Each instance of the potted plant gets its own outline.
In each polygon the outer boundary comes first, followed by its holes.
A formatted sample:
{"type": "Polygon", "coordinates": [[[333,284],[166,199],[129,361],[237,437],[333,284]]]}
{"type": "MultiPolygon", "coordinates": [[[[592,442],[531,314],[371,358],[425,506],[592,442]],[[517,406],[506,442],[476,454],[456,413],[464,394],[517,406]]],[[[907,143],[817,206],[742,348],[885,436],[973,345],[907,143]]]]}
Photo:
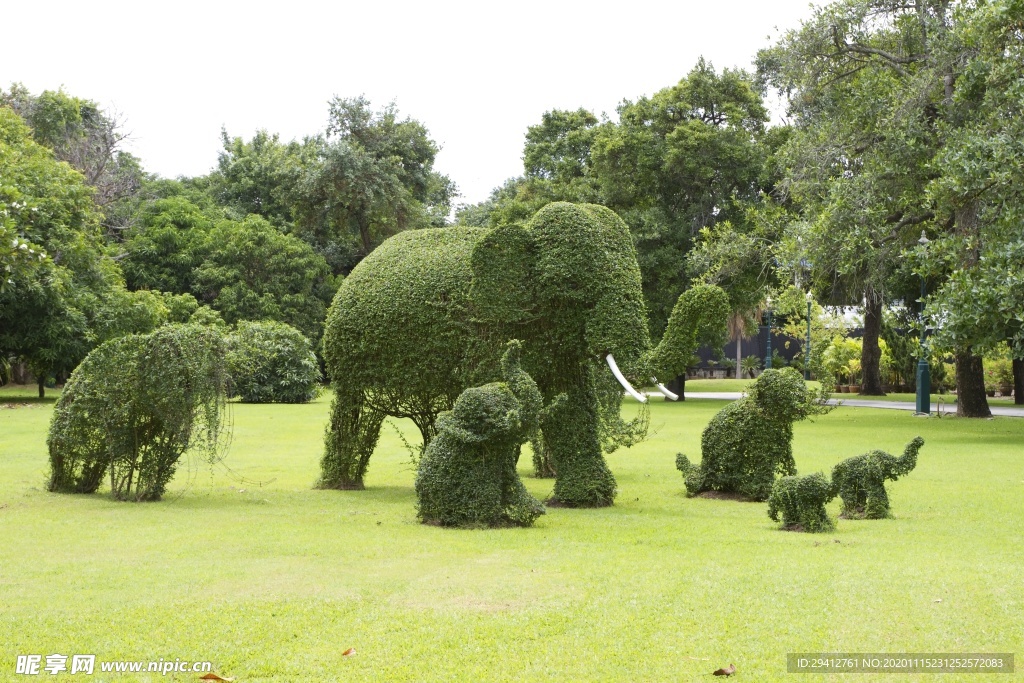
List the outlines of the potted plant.
{"type": "Polygon", "coordinates": [[[849,360],[846,365],[850,382],[848,389],[849,393],[859,393],[861,387],[860,383],[861,373],[861,363],[859,359],[855,358],[849,360]]]}
{"type": "Polygon", "coordinates": [[[990,362],[997,390],[1002,396],[1006,397],[1012,395],[1014,383],[1013,379],[1012,362],[1007,358],[1001,357],[990,362]]]}
{"type": "Polygon", "coordinates": [[[742,359],[741,364],[741,368],[743,375],[750,378],[754,378],[758,369],[761,367],[761,362],[759,358],[755,356],[747,356],[742,359]]]}

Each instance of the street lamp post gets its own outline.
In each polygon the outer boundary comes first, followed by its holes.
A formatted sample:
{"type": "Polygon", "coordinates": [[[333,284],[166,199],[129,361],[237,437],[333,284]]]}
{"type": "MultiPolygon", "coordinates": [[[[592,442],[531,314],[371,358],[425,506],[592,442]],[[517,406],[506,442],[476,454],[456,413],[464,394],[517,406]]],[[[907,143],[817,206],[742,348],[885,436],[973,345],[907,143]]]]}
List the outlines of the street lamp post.
{"type": "Polygon", "coordinates": [[[766,300],[767,306],[767,353],[765,361],[765,369],[772,369],[772,348],[771,344],[772,324],[772,300],[770,296],[766,300]]]}
{"type": "Polygon", "coordinates": [[[805,367],[804,374],[805,381],[810,381],[810,375],[811,341],[811,320],[813,296],[810,290],[806,293],[807,307],[807,333],[806,348],[804,362],[805,367]]]}
{"type": "MultiPolygon", "coordinates": [[[[930,370],[927,357],[926,336],[926,330],[924,316],[926,289],[925,275],[921,274],[921,300],[920,310],[921,314],[920,353],[916,377],[917,390],[916,395],[916,415],[930,415],[930,370]]],[[[929,242],[923,230],[921,236],[918,241],[922,248],[927,248],[929,242]]]]}

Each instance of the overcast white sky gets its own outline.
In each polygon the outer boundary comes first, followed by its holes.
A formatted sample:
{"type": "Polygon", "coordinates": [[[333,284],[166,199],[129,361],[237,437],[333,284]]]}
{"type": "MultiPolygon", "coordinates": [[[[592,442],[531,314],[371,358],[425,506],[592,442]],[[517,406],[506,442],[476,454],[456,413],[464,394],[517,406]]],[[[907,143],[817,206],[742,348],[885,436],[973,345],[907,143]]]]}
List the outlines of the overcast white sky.
{"type": "Polygon", "coordinates": [[[80,0],[72,3],[39,1],[6,3],[0,53],[0,88],[21,81],[33,92],[60,87],[121,114],[133,138],[129,149],[141,158],[146,169],[166,177],[206,174],[216,162],[221,127],[247,138],[262,127],[287,140],[324,129],[330,97],[366,95],[376,107],[395,99],[401,113],[422,121],[442,148],[435,165],[457,183],[467,204],[485,199],[493,187],[522,172],[521,152],[526,130],[549,109],[583,107],[613,116],[618,102],[651,93],[677,82],[702,54],[720,68],[749,67],[755,53],[782,29],[794,27],[811,13],[808,0],[637,1],[611,4],[533,0],[499,3],[438,1],[317,3],[301,0],[280,3],[195,1],[153,3],[80,0]]]}

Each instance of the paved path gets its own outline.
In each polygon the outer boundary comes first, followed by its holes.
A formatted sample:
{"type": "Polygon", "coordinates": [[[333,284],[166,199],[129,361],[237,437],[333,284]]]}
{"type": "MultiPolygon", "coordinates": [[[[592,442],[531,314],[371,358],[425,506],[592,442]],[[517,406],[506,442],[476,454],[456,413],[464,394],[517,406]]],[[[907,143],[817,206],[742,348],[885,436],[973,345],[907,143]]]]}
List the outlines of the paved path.
{"type": "MultiPolygon", "coordinates": [[[[902,410],[915,411],[917,406],[913,403],[863,399],[831,399],[828,403],[835,405],[840,402],[844,406],[902,410]]],[[[686,398],[705,399],[730,400],[739,399],[743,394],[739,392],[686,392],[686,398]]],[[[990,406],[993,416],[1024,417],[1024,407],[990,406]]],[[[955,415],[956,409],[955,404],[946,404],[942,406],[943,413],[955,415]]],[[[938,409],[937,404],[932,403],[932,414],[936,413],[938,409]]],[[[662,396],[657,392],[647,394],[655,398],[662,396]]]]}

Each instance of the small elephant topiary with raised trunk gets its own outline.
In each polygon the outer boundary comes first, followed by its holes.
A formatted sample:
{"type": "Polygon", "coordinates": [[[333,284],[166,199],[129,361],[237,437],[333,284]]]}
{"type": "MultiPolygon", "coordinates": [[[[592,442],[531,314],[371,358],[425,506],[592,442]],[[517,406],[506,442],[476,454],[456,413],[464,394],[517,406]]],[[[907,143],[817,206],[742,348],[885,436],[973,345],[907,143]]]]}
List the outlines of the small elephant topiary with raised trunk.
{"type": "Polygon", "coordinates": [[[887,479],[893,481],[907,474],[915,468],[919,451],[925,440],[919,436],[908,443],[902,456],[896,457],[884,451],[876,450],[846,459],[835,466],[832,473],[832,479],[843,501],[842,516],[848,518],[883,519],[891,516],[890,504],[884,483],[887,479]]]}

